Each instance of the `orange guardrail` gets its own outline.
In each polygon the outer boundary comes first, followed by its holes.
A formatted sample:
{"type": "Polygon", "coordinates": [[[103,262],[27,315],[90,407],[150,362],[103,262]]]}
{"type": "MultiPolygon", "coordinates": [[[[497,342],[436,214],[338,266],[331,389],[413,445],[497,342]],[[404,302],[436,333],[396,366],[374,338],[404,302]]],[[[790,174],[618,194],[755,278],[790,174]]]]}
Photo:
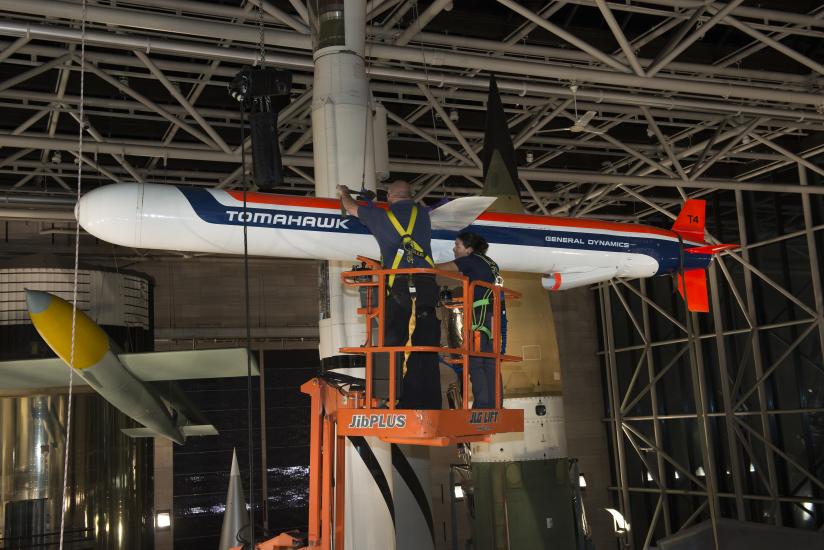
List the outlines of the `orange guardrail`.
{"type": "Polygon", "coordinates": [[[373,384],[374,353],[389,353],[389,393],[386,405],[389,409],[395,409],[397,388],[396,371],[398,353],[430,352],[443,353],[461,358],[448,360],[453,364],[458,363],[462,365],[462,409],[469,409],[469,361],[471,357],[483,357],[495,359],[495,403],[501,403],[501,362],[520,361],[520,357],[501,353],[502,328],[502,300],[493,298],[492,336],[493,352],[479,351],[472,329],[472,323],[465,320],[472,319],[475,288],[486,288],[492,291],[494,297],[504,296],[509,299],[518,299],[521,295],[513,290],[482,281],[470,281],[460,273],[427,268],[384,269],[373,259],[358,257],[366,269],[345,272],[341,274],[342,283],[350,287],[366,288],[366,306],[359,309],[359,313],[365,315],[366,325],[366,340],[363,346],[341,348],[340,352],[365,355],[366,367],[365,409],[370,410],[374,407],[373,384]],[[438,346],[385,346],[384,341],[384,326],[387,289],[387,276],[392,275],[428,274],[455,281],[461,285],[462,297],[451,301],[450,307],[461,309],[463,314],[463,346],[459,348],[445,348],[438,346]],[[377,321],[377,338],[373,329],[373,321],[377,321]],[[372,303],[376,295],[377,303],[372,303]]]}

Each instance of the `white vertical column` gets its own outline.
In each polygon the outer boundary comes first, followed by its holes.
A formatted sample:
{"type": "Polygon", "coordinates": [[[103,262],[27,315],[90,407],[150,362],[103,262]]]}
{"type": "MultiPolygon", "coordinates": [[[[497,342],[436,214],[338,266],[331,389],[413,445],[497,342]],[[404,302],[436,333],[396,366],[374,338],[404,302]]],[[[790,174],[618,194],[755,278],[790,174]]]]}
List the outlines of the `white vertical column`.
{"type": "Polygon", "coordinates": [[[173,550],[173,533],[174,524],[173,520],[168,527],[157,527],[157,514],[161,511],[168,512],[170,521],[173,517],[173,442],[165,438],[157,437],[154,441],[154,510],[155,523],[154,538],[154,549],[159,550],[173,550]]]}

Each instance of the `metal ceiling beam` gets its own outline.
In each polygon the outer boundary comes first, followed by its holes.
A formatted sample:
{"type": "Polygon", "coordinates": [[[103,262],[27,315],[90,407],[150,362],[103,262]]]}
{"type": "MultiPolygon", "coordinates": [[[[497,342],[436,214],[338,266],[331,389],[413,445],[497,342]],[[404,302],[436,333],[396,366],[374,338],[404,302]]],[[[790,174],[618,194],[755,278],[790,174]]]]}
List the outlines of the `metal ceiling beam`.
{"type": "MultiPolygon", "coordinates": [[[[443,10],[452,5],[452,0],[435,0],[402,32],[395,42],[396,45],[407,45],[412,39],[416,35],[443,10]]],[[[417,11],[417,4],[415,4],[417,11]]]]}
{"type": "MultiPolygon", "coordinates": [[[[574,67],[562,67],[548,64],[442,51],[431,52],[432,59],[443,65],[460,68],[471,67],[496,72],[546,78],[608,84],[652,90],[682,93],[695,93],[725,98],[733,97],[766,101],[780,101],[802,105],[823,106],[824,100],[819,95],[777,90],[766,90],[739,85],[731,86],[709,82],[682,80],[667,78],[646,78],[631,74],[574,67]]],[[[210,37],[218,36],[242,42],[250,42],[248,26],[228,24],[162,14],[95,6],[88,6],[87,21],[134,28],[142,28],[165,32],[210,37]]],[[[35,15],[57,16],[72,19],[77,17],[76,5],[54,0],[6,0],[4,7],[8,10],[35,15]]],[[[420,48],[371,43],[367,51],[376,58],[418,63],[421,59],[420,48]]],[[[311,42],[308,36],[268,29],[264,34],[266,44],[311,51],[311,42]]],[[[87,33],[91,43],[91,33],[87,33]]]]}
{"type": "Polygon", "coordinates": [[[402,2],[391,16],[383,23],[382,29],[389,31],[391,31],[394,27],[416,3],[417,0],[402,0],[402,2]]]}
{"type": "MultiPolygon", "coordinates": [[[[125,157],[125,155],[119,154],[112,154],[112,157],[126,170],[128,174],[138,182],[143,182],[143,179],[135,170],[125,157]]],[[[102,142],[106,140],[91,124],[87,119],[85,123],[85,128],[88,134],[97,142],[102,142]]],[[[69,112],[70,116],[79,124],[81,123],[79,113],[69,112]]],[[[110,172],[105,174],[115,181],[118,181],[110,172]]],[[[51,133],[49,137],[53,137],[51,133]]]]}
{"type": "MultiPolygon", "coordinates": [[[[498,54],[510,53],[523,57],[533,57],[537,62],[550,59],[585,63],[591,59],[587,54],[577,50],[527,44],[518,41],[510,43],[457,35],[445,35],[423,32],[417,36],[417,41],[427,44],[441,47],[488,51],[498,54]]],[[[672,61],[666,66],[665,71],[687,74],[711,74],[745,80],[769,79],[781,84],[794,83],[804,86],[809,84],[808,76],[800,74],[732,67],[725,65],[707,65],[696,63],[672,61]]],[[[653,40],[658,36],[653,33],[634,40],[631,45],[636,50],[646,45],[648,39],[653,40]]],[[[653,66],[657,59],[639,57],[638,62],[643,67],[653,66]]],[[[660,27],[662,34],[669,32],[669,28],[665,25],[660,27]]],[[[666,47],[662,54],[666,54],[666,47]]]]}
{"type": "MultiPolygon", "coordinates": [[[[125,85],[102,70],[93,64],[86,61],[82,64],[88,71],[94,74],[112,86],[125,94],[130,96],[171,123],[176,125],[194,137],[212,148],[217,149],[218,145],[207,136],[187,123],[171,115],[167,110],[128,86],[125,85]]],[[[78,64],[82,63],[80,59],[73,55],[72,57],[78,64]]]]}
{"type": "MultiPolygon", "coordinates": [[[[722,9],[716,13],[713,17],[699,28],[694,30],[692,34],[680,40],[673,49],[666,53],[660,60],[656,60],[655,64],[648,69],[646,75],[651,77],[655,75],[669,63],[700,39],[704,37],[706,32],[712,27],[718,23],[728,14],[744,1],[742,0],[733,0],[722,9]]],[[[604,0],[598,0],[599,6],[604,0]]],[[[704,10],[702,6],[699,10],[704,10]]]]}
{"type": "Polygon", "coordinates": [[[0,64],[18,51],[24,46],[29,43],[30,37],[25,35],[18,38],[10,44],[0,52],[0,64]]]}
{"type": "Polygon", "coordinates": [[[622,73],[627,73],[632,72],[629,67],[619,62],[612,57],[558,26],[543,18],[512,0],[498,0],[498,2],[561,39],[590,55],[592,58],[622,73]]]}
{"type": "MultiPolygon", "coordinates": [[[[564,146],[569,145],[591,149],[613,149],[602,141],[589,140],[585,142],[558,137],[533,137],[534,130],[544,126],[545,120],[536,121],[523,129],[525,133],[516,137],[515,142],[516,149],[524,145],[540,151],[542,146],[564,146]],[[528,138],[528,145],[524,138],[528,138]]],[[[86,112],[95,113],[89,106],[106,107],[119,110],[124,112],[96,112],[101,116],[134,118],[136,111],[155,112],[136,102],[107,98],[85,97],[86,112]]],[[[42,101],[50,104],[58,99],[55,94],[31,91],[0,92],[0,97],[16,98],[22,101],[42,101]]],[[[49,112],[60,107],[47,105],[44,107],[30,103],[26,105],[22,104],[18,107],[31,109],[35,111],[26,124],[11,133],[21,133],[49,112]]],[[[785,157],[774,154],[732,150],[731,154],[746,160],[780,160],[785,157]]],[[[235,117],[236,113],[232,110],[200,109],[200,111],[216,119],[235,117]]],[[[425,131],[431,139],[451,137],[451,133],[446,129],[430,128],[425,131]]],[[[626,143],[631,147],[639,151],[655,152],[654,145],[639,143],[626,143]]],[[[80,97],[67,95],[63,97],[61,103],[69,105],[77,105],[80,97]]],[[[483,138],[483,132],[475,131],[462,131],[463,136],[472,139],[483,138]]],[[[186,112],[177,105],[163,105],[172,114],[182,115],[186,112]]],[[[412,129],[396,126],[389,126],[390,133],[401,133],[405,130],[415,133],[412,129]]],[[[297,98],[281,114],[280,121],[287,117],[288,109],[300,104],[301,99],[297,98]]],[[[663,110],[650,110],[654,116],[664,117],[672,113],[663,110]]],[[[485,94],[474,94],[468,95],[469,99],[485,97],[485,94]]],[[[152,120],[165,121],[162,117],[157,116],[152,120]]],[[[585,107],[590,104],[579,102],[579,107],[585,107]]],[[[434,96],[441,90],[431,89],[434,96]]],[[[417,90],[411,87],[403,87],[404,90],[417,90]]],[[[627,123],[638,123],[633,120],[626,120],[627,123]]],[[[171,143],[164,137],[164,144],[171,143]]],[[[600,107],[596,104],[591,104],[595,109],[600,107]]],[[[675,149],[676,153],[680,153],[683,149],[675,149]]],[[[610,110],[619,108],[611,105],[610,110]]],[[[233,128],[238,125],[233,121],[233,128]]],[[[811,130],[816,128],[809,124],[811,130]]],[[[789,128],[795,126],[788,123],[789,128]]],[[[411,128],[419,129],[410,124],[411,128]]],[[[571,103],[569,99],[565,102],[571,103]]]]}
{"type": "Polygon", "coordinates": [[[712,166],[727,156],[743,139],[751,131],[759,124],[759,120],[757,119],[751,122],[737,135],[728,140],[724,146],[706,161],[698,162],[693,163],[690,172],[690,180],[699,177],[712,166]]]}
{"type": "Polygon", "coordinates": [[[466,140],[463,135],[440,104],[438,100],[432,95],[427,85],[419,84],[420,89],[426,97],[432,106],[464,149],[464,150],[470,157],[476,166],[481,167],[483,163],[473,149],[466,140]]]}
{"type": "MultiPolygon", "coordinates": [[[[734,11],[734,15],[761,21],[770,21],[782,23],[791,23],[808,26],[812,25],[824,28],[824,22],[811,23],[803,14],[745,6],[738,6],[734,11]]],[[[706,6],[707,2],[703,0],[642,0],[644,4],[681,8],[690,10],[706,6]]],[[[623,4],[614,2],[608,4],[611,9],[615,10],[632,11],[633,7],[638,5],[634,2],[630,4],[623,4]]],[[[595,0],[567,0],[568,3],[595,7],[595,0]]],[[[727,4],[716,2],[712,4],[718,9],[723,9],[727,4]]]]}
{"type": "Polygon", "coordinates": [[[515,137],[513,141],[514,148],[518,149],[528,141],[529,141],[549,123],[568,107],[574,101],[570,98],[563,101],[556,107],[552,103],[548,103],[534,121],[523,129],[520,134],[515,137]],[[547,113],[552,108],[551,112],[547,113]]]}
{"type": "Polygon", "coordinates": [[[136,49],[133,54],[147,67],[150,72],[178,102],[198,123],[215,143],[226,153],[230,153],[230,148],[223,139],[195,108],[183,95],[153,62],[146,54],[136,49]]]}
{"type": "MultiPolygon", "coordinates": [[[[519,170],[521,176],[531,181],[565,183],[572,182],[631,185],[676,188],[680,186],[697,189],[719,189],[749,191],[824,194],[824,187],[802,187],[796,184],[780,183],[758,183],[711,179],[686,182],[661,177],[606,174],[596,172],[525,168],[519,170]]],[[[120,153],[138,156],[177,158],[232,163],[240,163],[240,153],[229,155],[216,151],[154,145],[139,145],[120,142],[84,143],[84,150],[90,153],[120,153]]],[[[390,159],[390,170],[397,172],[472,177],[478,178],[483,176],[481,167],[458,166],[434,162],[390,159]]],[[[9,134],[0,134],[0,146],[28,147],[37,149],[45,147],[76,152],[78,144],[75,139],[31,136],[13,136],[9,134]]],[[[308,155],[283,155],[284,166],[312,167],[312,158],[308,155]]]]}
{"type": "Polygon", "coordinates": [[[674,152],[672,146],[667,138],[665,137],[660,128],[647,107],[641,106],[640,108],[649,125],[649,127],[658,140],[662,147],[665,151],[672,165],[682,180],[687,180],[688,178],[674,152]]]}
{"type": "Polygon", "coordinates": [[[746,134],[755,139],[759,142],[767,146],[788,158],[794,161],[812,171],[824,177],[824,169],[803,158],[771,141],[766,139],[754,132],[750,132],[746,134]]]}
{"type": "MultiPolygon", "coordinates": [[[[776,161],[744,173],[739,175],[737,179],[744,181],[752,179],[782,168],[792,165],[795,161],[791,159],[787,159],[785,160],[776,161]]],[[[797,153],[798,156],[805,159],[808,159],[821,154],[824,153],[824,145],[818,145],[807,150],[797,153]]]]}
{"type": "Polygon", "coordinates": [[[309,18],[307,9],[306,5],[303,0],[288,0],[293,7],[299,16],[302,21],[307,24],[309,23],[309,18]]]}
{"type": "MultiPolygon", "coordinates": [[[[738,30],[761,42],[801,64],[806,66],[821,75],[824,75],[824,65],[818,63],[777,41],[730,16],[725,16],[724,20],[738,30]]],[[[711,4],[706,7],[710,11],[717,11],[716,17],[722,13],[716,10],[711,4]]],[[[814,21],[811,17],[810,21],[814,21]]]]}
{"type": "Polygon", "coordinates": [[[638,61],[637,57],[620,26],[609,7],[607,5],[605,0],[596,0],[597,5],[629,64],[635,74],[639,76],[645,76],[645,72],[641,67],[638,61]]]}
{"type": "MultiPolygon", "coordinates": [[[[599,89],[594,84],[579,88],[578,97],[598,101],[611,101],[628,105],[643,104],[654,107],[696,109],[703,111],[744,113],[779,118],[818,120],[824,121],[824,114],[812,110],[806,111],[731,103],[728,99],[744,88],[733,84],[717,84],[685,81],[674,79],[664,79],[668,87],[682,91],[720,95],[724,101],[710,101],[668,96],[664,97],[599,89]]],[[[97,31],[86,31],[88,41],[117,48],[152,50],[165,53],[215,59],[223,59],[252,64],[257,60],[258,52],[250,49],[222,48],[187,42],[152,39],[97,31]]],[[[372,65],[366,68],[369,76],[404,82],[427,82],[435,86],[447,85],[465,89],[485,89],[489,80],[482,78],[468,78],[430,70],[420,71],[372,65]]],[[[639,79],[635,76],[590,70],[584,75],[562,67],[552,67],[542,64],[504,59],[489,59],[474,55],[491,63],[498,62],[492,70],[512,73],[510,65],[528,74],[540,67],[549,68],[556,79],[578,78],[582,81],[603,82],[609,77],[639,79]]],[[[72,29],[63,29],[10,22],[0,22],[0,33],[13,34],[30,34],[39,38],[63,41],[79,41],[80,33],[72,29]]],[[[531,81],[511,81],[500,79],[498,88],[503,92],[544,97],[569,97],[572,93],[565,87],[531,81]]],[[[824,98],[811,94],[749,87],[742,94],[800,105],[820,105],[824,98]]],[[[311,57],[282,54],[270,54],[268,58],[272,64],[289,68],[311,70],[311,57]]],[[[462,67],[470,65],[476,60],[457,55],[461,61],[451,60],[462,67]]],[[[420,50],[410,47],[408,53],[412,62],[420,60],[420,50]]],[[[638,80],[632,80],[623,84],[637,88],[638,80]]],[[[441,58],[441,52],[431,52],[433,61],[441,58]]],[[[650,81],[663,81],[656,77],[650,81]]]]}
{"type": "Polygon", "coordinates": [[[418,128],[401,117],[386,108],[387,117],[397,123],[404,129],[418,136],[452,156],[459,160],[466,165],[474,165],[475,163],[470,159],[451,147],[443,141],[439,140],[423,130],[418,128]]]}
{"type": "MultiPolygon", "coordinates": [[[[704,12],[704,6],[695,9],[691,17],[686,22],[680,23],[678,30],[670,35],[666,45],[660,49],[657,55],[649,66],[653,67],[659,64],[661,60],[676,48],[700,19],[704,12]]],[[[668,21],[674,23],[679,23],[677,19],[673,17],[668,21]]],[[[675,65],[674,61],[669,63],[671,67],[675,65]]]]}
{"type": "MultiPolygon", "coordinates": [[[[692,110],[674,109],[678,101],[668,103],[665,109],[652,109],[653,115],[663,118],[662,124],[667,125],[666,119],[710,120],[714,118],[720,119],[723,115],[700,110],[703,104],[687,105],[692,110]]],[[[484,108],[476,104],[484,102],[488,94],[479,91],[459,90],[433,87],[429,89],[435,97],[444,97],[448,100],[463,100],[470,103],[466,105],[457,105],[462,109],[471,108],[480,110],[484,108]]],[[[372,91],[399,97],[380,97],[384,102],[405,102],[409,96],[420,93],[416,86],[372,80],[372,91]]],[[[158,60],[154,63],[160,68],[169,71],[213,73],[232,78],[237,71],[232,68],[227,68],[211,70],[211,65],[158,60]]],[[[591,101],[578,97],[579,105],[582,109],[621,113],[637,112],[637,105],[619,105],[602,96],[595,95],[596,101],[591,101]]],[[[143,67],[134,57],[105,53],[87,52],[87,59],[91,62],[143,67]]],[[[31,90],[21,91],[12,89],[0,92],[0,97],[53,102],[58,98],[47,93],[31,90]]],[[[507,109],[512,109],[511,105],[517,104],[522,106],[545,105],[547,101],[545,97],[537,97],[533,95],[513,95],[504,92],[501,97],[507,109]]],[[[139,104],[129,103],[118,99],[86,96],[87,104],[104,107],[144,110],[139,104]]],[[[25,53],[38,56],[58,56],[66,50],[37,46],[24,49],[25,53]]],[[[230,110],[199,107],[198,111],[203,115],[218,118],[233,118],[236,113],[230,110]]],[[[818,130],[821,126],[794,121],[781,124],[801,129],[818,130]]],[[[204,84],[220,87],[227,85],[225,80],[199,81],[199,86],[204,84]]],[[[183,109],[176,105],[168,104],[163,107],[174,114],[184,114],[183,109]]],[[[309,82],[309,76],[297,73],[294,77],[295,82],[309,82]]],[[[128,73],[129,78],[152,78],[148,73],[128,73]]],[[[79,97],[68,95],[64,102],[79,103],[79,97]]],[[[585,90],[577,95],[593,96],[585,90]]],[[[793,113],[794,118],[799,118],[797,113],[793,113]]],[[[568,96],[570,90],[564,90],[568,96]]],[[[645,100],[641,95],[639,101],[645,100]]]]}
{"type": "Polygon", "coordinates": [[[299,33],[309,35],[309,29],[307,25],[302,22],[297,20],[289,14],[265,0],[246,0],[251,4],[257,6],[277,20],[293,29],[299,33]]]}
{"type": "Polygon", "coordinates": [[[70,61],[71,55],[69,52],[40,65],[6,80],[0,83],[0,91],[2,91],[13,87],[29,79],[44,73],[55,67],[57,67],[70,61]]]}

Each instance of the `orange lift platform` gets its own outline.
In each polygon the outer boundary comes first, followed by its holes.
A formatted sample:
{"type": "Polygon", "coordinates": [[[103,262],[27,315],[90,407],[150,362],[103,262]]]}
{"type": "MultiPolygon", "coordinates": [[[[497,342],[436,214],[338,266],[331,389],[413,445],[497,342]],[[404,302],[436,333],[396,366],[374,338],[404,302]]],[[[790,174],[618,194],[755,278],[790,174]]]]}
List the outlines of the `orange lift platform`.
{"type": "Polygon", "coordinates": [[[459,273],[420,268],[385,270],[374,260],[359,257],[365,268],[343,273],[341,277],[345,285],[358,288],[365,292],[365,307],[359,308],[358,313],[366,317],[366,341],[362,347],[341,348],[342,353],[365,355],[365,381],[354,384],[321,377],[313,378],[301,386],[301,390],[311,397],[309,508],[308,532],[305,537],[285,532],[272,539],[255,545],[257,550],[343,550],[345,486],[344,479],[345,441],[347,436],[371,436],[390,443],[435,446],[444,446],[489,440],[494,433],[523,432],[524,418],[522,409],[470,409],[469,380],[469,361],[471,357],[487,357],[495,360],[496,403],[501,403],[501,362],[520,361],[520,357],[501,354],[501,300],[493,300],[493,352],[482,352],[477,349],[470,322],[463,324],[463,345],[459,349],[430,346],[384,346],[383,333],[387,280],[390,275],[432,274],[444,279],[451,279],[462,287],[462,296],[445,305],[462,309],[464,319],[472,319],[474,289],[479,287],[488,288],[497,295],[504,294],[509,301],[521,296],[512,290],[480,281],[470,282],[459,273]],[[440,410],[396,409],[397,361],[404,353],[433,352],[444,354],[450,363],[462,366],[462,398],[459,408],[440,410]],[[389,366],[388,399],[377,399],[373,393],[373,376],[376,354],[387,354],[389,366]]]}

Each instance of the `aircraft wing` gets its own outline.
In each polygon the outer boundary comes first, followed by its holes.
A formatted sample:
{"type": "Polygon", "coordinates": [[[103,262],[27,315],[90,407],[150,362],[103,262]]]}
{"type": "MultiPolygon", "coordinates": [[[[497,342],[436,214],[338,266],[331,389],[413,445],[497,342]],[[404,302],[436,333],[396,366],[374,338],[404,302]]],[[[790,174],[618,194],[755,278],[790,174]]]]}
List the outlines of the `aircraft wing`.
{"type": "MultiPolygon", "coordinates": [[[[126,353],[118,355],[119,360],[138,378],[146,382],[210,378],[238,377],[247,375],[247,350],[243,348],[191,350],[164,352],[126,353]]],[[[252,358],[252,375],[259,375],[257,362],[253,353],[252,358]]]]}
{"type": "MultiPolygon", "coordinates": [[[[67,387],[69,383],[69,370],[64,362],[60,358],[51,358],[24,360],[20,360],[0,362],[0,395],[8,390],[19,390],[23,391],[57,387],[67,387]]],[[[74,376],[73,385],[87,385],[79,376],[74,376]]]]}
{"type": "Polygon", "coordinates": [[[430,217],[433,230],[438,230],[459,231],[465,228],[477,219],[496,199],[496,197],[475,196],[458,198],[434,209],[430,213],[430,217]]]}
{"type": "MultiPolygon", "coordinates": [[[[218,435],[219,433],[213,425],[206,424],[200,425],[184,425],[179,427],[185,437],[197,437],[218,435]]],[[[121,430],[126,436],[133,438],[153,438],[159,435],[150,428],[141,427],[143,428],[130,428],[121,430]]]]}
{"type": "MultiPolygon", "coordinates": [[[[243,348],[195,350],[122,354],[118,356],[121,362],[137,377],[146,382],[206,378],[240,377],[247,375],[247,351],[243,348]]],[[[0,362],[0,395],[19,391],[26,392],[33,390],[68,386],[69,369],[61,359],[56,358],[21,360],[0,362]]],[[[252,375],[258,375],[259,371],[254,355],[252,355],[252,375]]],[[[73,385],[87,385],[79,376],[75,376],[73,385]]]]}

